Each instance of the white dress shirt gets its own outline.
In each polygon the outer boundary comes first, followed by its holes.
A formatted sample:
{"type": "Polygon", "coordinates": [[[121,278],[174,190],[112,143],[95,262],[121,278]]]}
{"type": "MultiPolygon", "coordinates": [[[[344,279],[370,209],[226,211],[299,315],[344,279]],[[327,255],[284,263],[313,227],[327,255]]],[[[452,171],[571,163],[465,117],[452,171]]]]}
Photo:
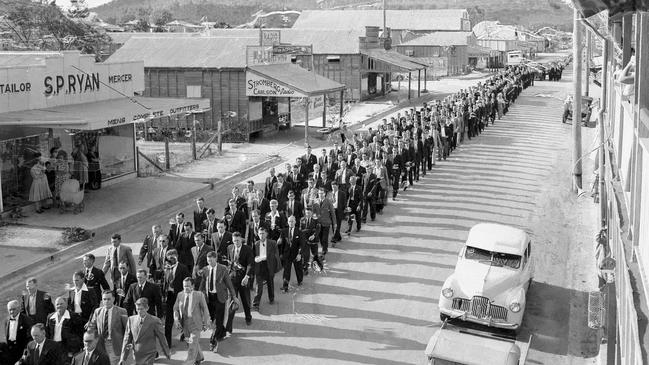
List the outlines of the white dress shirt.
{"type": "Polygon", "coordinates": [[[280,217],[279,211],[275,211],[274,213],[272,212],[269,213],[271,220],[271,227],[277,226],[276,225],[276,219],[280,217]]]}
{"type": "Polygon", "coordinates": [[[75,290],[74,301],[74,312],[79,314],[82,313],[81,304],[81,300],[82,292],[88,290],[86,285],[84,283],[80,289],[79,289],[75,287],[74,292],[75,290]]]}
{"type": "Polygon", "coordinates": [[[57,342],[61,342],[62,338],[61,334],[63,322],[66,319],[71,319],[70,314],[68,310],[66,310],[60,319],[58,314],[57,312],[54,316],[55,320],[55,329],[53,339],[53,341],[57,342]]]}
{"type": "Polygon", "coordinates": [[[261,260],[266,260],[267,254],[267,250],[266,241],[260,241],[259,248],[259,256],[261,260]]]}
{"type": "Polygon", "coordinates": [[[9,325],[9,341],[16,341],[18,324],[18,317],[17,317],[13,319],[10,318],[9,325]]]}

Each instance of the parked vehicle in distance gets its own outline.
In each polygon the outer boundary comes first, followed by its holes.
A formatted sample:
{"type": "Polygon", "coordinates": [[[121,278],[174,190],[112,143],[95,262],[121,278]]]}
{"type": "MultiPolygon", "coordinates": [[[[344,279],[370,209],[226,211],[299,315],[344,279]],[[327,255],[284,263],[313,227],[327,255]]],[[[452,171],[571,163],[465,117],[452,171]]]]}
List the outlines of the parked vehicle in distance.
{"type": "Polygon", "coordinates": [[[507,54],[507,65],[517,65],[523,63],[525,59],[524,60],[523,52],[519,50],[515,50],[517,51],[509,51],[507,54]]]}
{"type": "Polygon", "coordinates": [[[488,326],[516,331],[520,328],[525,310],[527,291],[532,281],[534,268],[531,252],[531,242],[527,233],[522,230],[509,226],[491,223],[480,223],[471,228],[465,245],[460,251],[454,272],[447,278],[442,287],[439,302],[440,317],[443,321],[449,319],[458,319],[477,323],[488,326]]]}
{"type": "MultiPolygon", "coordinates": [[[[464,329],[444,323],[431,337],[425,351],[427,365],[482,365],[486,364],[497,365],[515,365],[524,364],[527,351],[523,351],[515,340],[496,336],[486,333],[464,329]]],[[[522,344],[527,350],[530,343],[522,344]]]]}

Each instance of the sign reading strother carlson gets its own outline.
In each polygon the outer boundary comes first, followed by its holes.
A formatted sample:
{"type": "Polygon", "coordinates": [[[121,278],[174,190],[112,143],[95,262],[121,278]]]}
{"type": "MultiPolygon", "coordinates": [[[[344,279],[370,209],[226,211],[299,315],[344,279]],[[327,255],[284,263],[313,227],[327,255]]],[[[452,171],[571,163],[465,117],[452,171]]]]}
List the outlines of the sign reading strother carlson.
{"type": "Polygon", "coordinates": [[[304,97],[304,95],[276,82],[276,81],[266,78],[255,73],[248,71],[246,74],[246,96],[275,97],[304,97]]]}
{"type": "MultiPolygon", "coordinates": [[[[86,103],[122,98],[144,90],[144,68],[142,62],[111,63],[96,63],[93,55],[82,55],[77,51],[65,51],[60,53],[34,54],[33,64],[24,66],[0,67],[0,113],[86,103]]],[[[0,53],[0,58],[25,57],[20,53],[0,53]]]]}

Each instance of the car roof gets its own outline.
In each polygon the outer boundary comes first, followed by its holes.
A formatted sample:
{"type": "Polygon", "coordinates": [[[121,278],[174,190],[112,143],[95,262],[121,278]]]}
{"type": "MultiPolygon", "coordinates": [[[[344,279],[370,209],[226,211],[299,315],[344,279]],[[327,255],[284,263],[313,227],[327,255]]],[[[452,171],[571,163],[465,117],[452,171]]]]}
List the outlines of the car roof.
{"type": "Polygon", "coordinates": [[[511,254],[520,255],[524,252],[529,241],[529,237],[525,231],[517,228],[505,225],[493,223],[479,223],[470,229],[466,245],[494,252],[498,252],[511,254]]]}
{"type": "Polygon", "coordinates": [[[520,355],[520,349],[514,342],[506,340],[501,340],[484,336],[479,336],[464,332],[461,332],[442,328],[435,333],[429,342],[425,352],[429,356],[435,356],[435,358],[471,365],[479,365],[484,364],[484,359],[489,359],[489,363],[494,364],[509,364],[508,359],[512,356],[520,355]],[[462,348],[462,352],[457,350],[462,348]]]}

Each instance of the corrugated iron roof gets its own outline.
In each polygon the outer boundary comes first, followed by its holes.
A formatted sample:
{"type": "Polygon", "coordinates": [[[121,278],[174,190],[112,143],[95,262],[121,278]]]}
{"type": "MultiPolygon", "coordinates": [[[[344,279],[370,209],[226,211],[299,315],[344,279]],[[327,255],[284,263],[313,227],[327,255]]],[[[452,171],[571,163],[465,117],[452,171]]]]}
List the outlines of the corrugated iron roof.
{"type": "Polygon", "coordinates": [[[197,37],[201,36],[201,33],[178,33],[166,32],[162,33],[152,32],[125,32],[121,33],[108,33],[108,36],[112,39],[113,43],[118,44],[123,44],[127,41],[132,38],[158,38],[181,37],[197,37]]]}
{"type": "Polygon", "coordinates": [[[45,65],[46,63],[45,59],[52,57],[62,57],[62,54],[58,52],[19,52],[11,51],[9,52],[0,52],[0,67],[30,66],[39,65],[45,65]]]}
{"type": "Polygon", "coordinates": [[[316,95],[338,91],[344,89],[345,85],[308,71],[298,66],[291,64],[273,64],[271,65],[257,65],[248,67],[248,70],[260,75],[270,78],[277,82],[308,96],[316,95]]]}
{"type": "Polygon", "coordinates": [[[470,32],[433,32],[411,40],[400,45],[401,46],[442,46],[465,45],[469,45],[468,39],[474,33],[470,32]]]}
{"type": "Polygon", "coordinates": [[[417,61],[407,56],[405,56],[393,51],[388,51],[384,49],[371,49],[361,50],[361,53],[407,71],[413,71],[423,69],[427,67],[422,63],[417,61]]]}
{"type": "Polygon", "coordinates": [[[110,62],[144,61],[144,67],[155,68],[244,68],[246,61],[246,47],[250,45],[258,45],[260,39],[256,38],[208,37],[136,37],[130,39],[109,58],[110,62]]]}
{"type": "MultiPolygon", "coordinates": [[[[468,12],[464,9],[417,9],[413,10],[386,10],[386,25],[395,30],[462,30],[462,19],[468,19],[468,12]]],[[[335,29],[362,29],[366,26],[383,26],[383,10],[304,10],[293,25],[293,29],[324,29],[328,30],[335,29]]]]}

